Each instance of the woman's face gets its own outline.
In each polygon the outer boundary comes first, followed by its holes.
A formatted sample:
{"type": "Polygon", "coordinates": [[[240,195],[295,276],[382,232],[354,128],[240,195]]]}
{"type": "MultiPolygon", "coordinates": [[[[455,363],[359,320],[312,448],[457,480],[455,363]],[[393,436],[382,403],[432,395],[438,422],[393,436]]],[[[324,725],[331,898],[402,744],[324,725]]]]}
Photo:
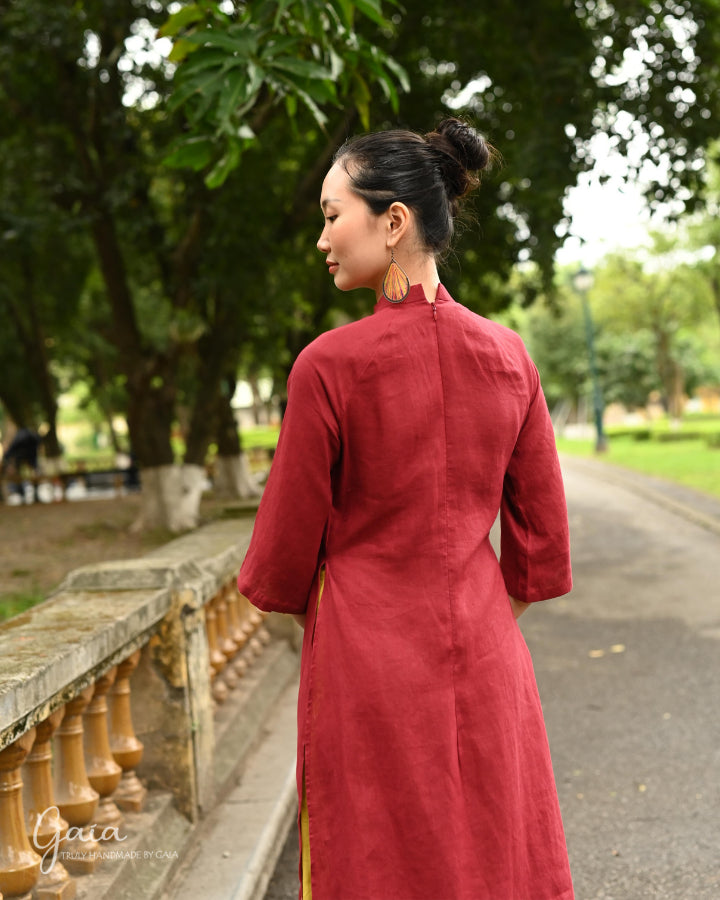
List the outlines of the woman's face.
{"type": "Polygon", "coordinates": [[[321,202],[325,223],[317,245],[318,249],[325,254],[330,273],[334,276],[335,286],[344,291],[362,287],[370,288],[380,295],[383,277],[390,260],[387,241],[388,231],[388,216],[375,216],[362,198],[351,190],[348,174],[342,166],[335,163],[324,180],[321,196],[321,202]]]}

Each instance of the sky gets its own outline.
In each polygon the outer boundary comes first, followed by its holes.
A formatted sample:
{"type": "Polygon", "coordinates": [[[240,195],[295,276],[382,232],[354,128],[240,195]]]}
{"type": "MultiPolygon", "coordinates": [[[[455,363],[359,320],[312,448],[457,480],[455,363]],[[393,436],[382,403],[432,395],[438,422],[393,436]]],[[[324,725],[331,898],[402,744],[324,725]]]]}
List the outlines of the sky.
{"type": "MultiPolygon", "coordinates": [[[[643,183],[660,174],[655,166],[644,162],[639,180],[626,180],[628,168],[626,159],[613,147],[611,138],[606,134],[600,133],[590,140],[590,151],[596,162],[591,170],[580,175],[577,186],[568,191],[564,205],[566,214],[571,218],[569,234],[556,256],[557,262],[562,265],[576,262],[590,268],[609,252],[620,249],[632,249],[650,244],[649,229],[661,225],[656,218],[653,222],[643,194],[643,183]],[[601,184],[601,176],[610,179],[601,184]]],[[[630,152],[640,153],[642,138],[634,145],[631,141],[630,152]]]]}
{"type": "Polygon", "coordinates": [[[634,184],[626,185],[617,177],[604,184],[599,183],[597,174],[591,172],[581,176],[577,187],[570,189],[565,201],[565,211],[571,219],[569,234],[555,256],[560,265],[578,263],[588,268],[597,264],[600,259],[611,251],[619,249],[630,249],[649,244],[648,231],[651,226],[649,213],[639,186],[634,184]]]}

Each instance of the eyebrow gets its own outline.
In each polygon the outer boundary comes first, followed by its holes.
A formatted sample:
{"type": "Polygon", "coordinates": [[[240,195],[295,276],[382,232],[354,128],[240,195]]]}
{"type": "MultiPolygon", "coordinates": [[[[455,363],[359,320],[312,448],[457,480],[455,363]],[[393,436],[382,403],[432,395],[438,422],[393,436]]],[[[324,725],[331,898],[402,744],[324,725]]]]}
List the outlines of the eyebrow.
{"type": "Polygon", "coordinates": [[[321,208],[324,210],[328,204],[335,202],[342,202],[337,198],[326,198],[321,201],[321,208]]]}

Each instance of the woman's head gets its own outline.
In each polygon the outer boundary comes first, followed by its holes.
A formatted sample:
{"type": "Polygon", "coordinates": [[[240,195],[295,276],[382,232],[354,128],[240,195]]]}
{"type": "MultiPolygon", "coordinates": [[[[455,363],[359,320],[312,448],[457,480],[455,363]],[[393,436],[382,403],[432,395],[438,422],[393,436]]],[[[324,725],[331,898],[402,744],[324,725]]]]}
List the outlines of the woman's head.
{"type": "Polygon", "coordinates": [[[317,245],[324,254],[337,287],[344,291],[364,286],[374,289],[379,296],[384,275],[394,251],[412,283],[419,281],[430,287],[438,280],[435,259],[449,248],[460,199],[479,184],[478,173],[489,165],[495,152],[473,128],[456,119],[444,119],[435,130],[424,136],[403,130],[374,133],[350,140],[339,149],[324,182],[320,200],[326,222],[317,245]]]}
{"type": "Polygon", "coordinates": [[[494,151],[472,127],[455,118],[447,118],[440,122],[437,129],[423,136],[407,130],[393,130],[366,135],[349,140],[336,153],[334,161],[347,172],[351,189],[363,199],[375,215],[383,213],[395,202],[405,204],[413,213],[416,221],[417,237],[424,250],[438,256],[448,249],[452,238],[460,200],[479,184],[478,173],[487,167],[495,156],[494,151]]]}

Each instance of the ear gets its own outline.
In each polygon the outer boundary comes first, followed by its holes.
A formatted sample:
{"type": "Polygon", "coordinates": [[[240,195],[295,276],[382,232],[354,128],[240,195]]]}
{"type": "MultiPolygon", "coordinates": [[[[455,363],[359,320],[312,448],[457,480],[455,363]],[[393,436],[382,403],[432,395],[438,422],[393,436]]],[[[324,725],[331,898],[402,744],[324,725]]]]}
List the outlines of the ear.
{"type": "Polygon", "coordinates": [[[387,220],[387,246],[391,248],[395,247],[402,238],[409,230],[411,226],[411,214],[409,208],[402,202],[397,201],[392,203],[385,213],[387,220]]]}

